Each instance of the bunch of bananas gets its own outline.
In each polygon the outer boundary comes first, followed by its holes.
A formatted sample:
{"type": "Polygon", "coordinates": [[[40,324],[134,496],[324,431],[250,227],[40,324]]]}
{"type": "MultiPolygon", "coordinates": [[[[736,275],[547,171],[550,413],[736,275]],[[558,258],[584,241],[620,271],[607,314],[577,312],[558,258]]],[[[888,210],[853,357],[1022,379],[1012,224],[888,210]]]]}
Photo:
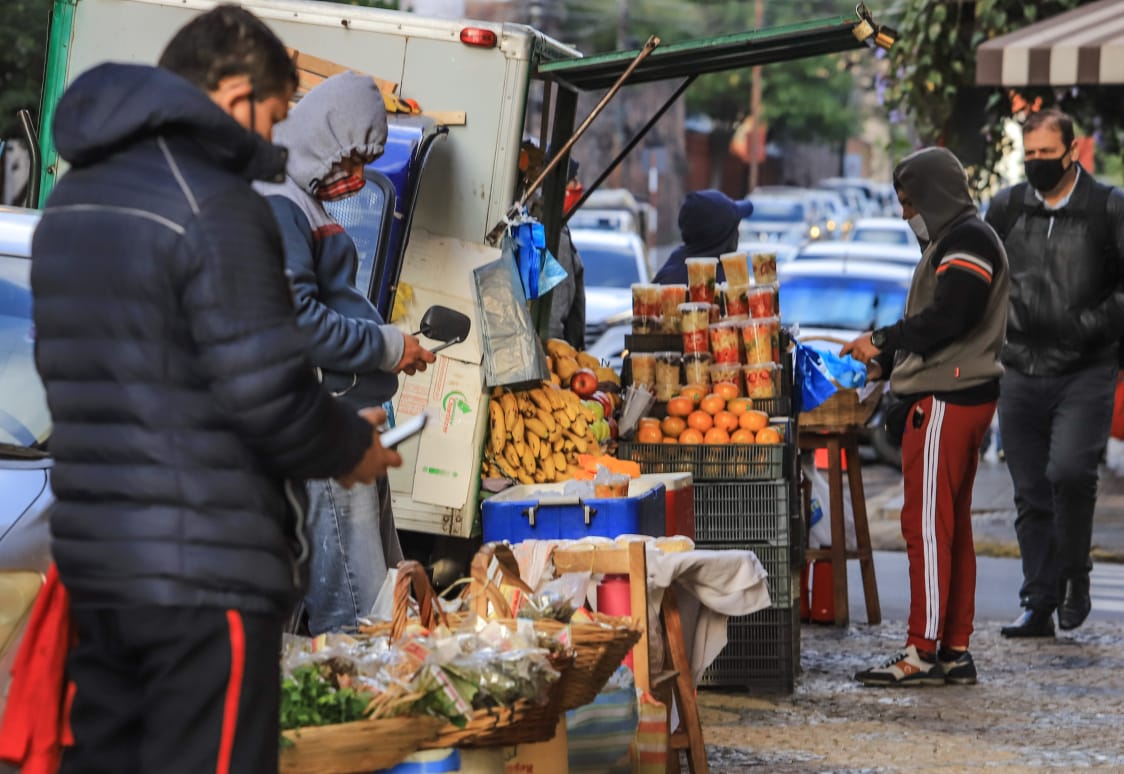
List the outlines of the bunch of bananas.
{"type": "Polygon", "coordinates": [[[620,377],[612,368],[605,366],[594,356],[584,351],[579,351],[563,339],[548,339],[544,345],[547,355],[548,366],[551,372],[551,380],[554,384],[568,388],[572,375],[581,368],[588,368],[596,374],[598,382],[620,385],[620,377]]]}
{"type": "Polygon", "coordinates": [[[576,394],[545,381],[541,387],[519,391],[495,388],[489,402],[490,432],[485,454],[483,476],[490,478],[506,478],[526,484],[558,482],[571,478],[578,466],[578,454],[598,453],[599,445],[590,427],[596,418],[591,409],[584,405],[576,394]]]}

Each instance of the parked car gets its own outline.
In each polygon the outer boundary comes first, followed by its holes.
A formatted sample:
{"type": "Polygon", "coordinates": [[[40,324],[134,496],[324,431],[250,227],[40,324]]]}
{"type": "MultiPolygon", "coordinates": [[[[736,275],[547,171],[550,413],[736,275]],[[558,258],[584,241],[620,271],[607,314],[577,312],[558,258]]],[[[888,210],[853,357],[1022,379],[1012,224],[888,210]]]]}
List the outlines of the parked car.
{"type": "Polygon", "coordinates": [[[849,237],[851,241],[875,244],[908,246],[916,251],[920,250],[919,243],[912,229],[907,222],[899,218],[863,218],[856,221],[849,237]]]}
{"type": "MultiPolygon", "coordinates": [[[[842,345],[866,331],[894,323],[903,316],[913,273],[912,267],[891,262],[831,259],[795,261],[779,265],[781,324],[791,327],[796,337],[817,348],[837,352],[842,345]],[[836,341],[822,341],[822,336],[836,341]]],[[[896,466],[900,465],[900,450],[888,441],[882,425],[882,412],[879,406],[866,426],[863,440],[871,446],[880,460],[896,466]]]]}
{"type": "Polygon", "coordinates": [[[632,303],[631,286],[635,283],[645,283],[651,281],[644,243],[635,233],[585,229],[571,229],[571,236],[574,244],[580,254],[584,268],[586,311],[585,339],[588,346],[603,334],[614,316],[631,315],[632,303]]]}
{"type": "Polygon", "coordinates": [[[921,254],[919,247],[915,246],[909,247],[847,240],[832,242],[812,242],[805,245],[798,250],[791,262],[799,263],[815,260],[825,260],[892,263],[903,265],[912,269],[919,261],[921,254]]]}
{"type": "MultiPolygon", "coordinates": [[[[51,460],[45,448],[52,428],[44,391],[33,360],[34,333],[30,284],[30,243],[39,218],[37,211],[0,206],[0,570],[5,571],[0,577],[0,698],[7,693],[11,667],[32,601],[50,561],[49,546],[48,511],[54,500],[50,487],[51,460]]],[[[0,765],[0,772],[15,772],[11,768],[0,765]]]]}
{"type": "Polygon", "coordinates": [[[754,207],[753,215],[742,220],[739,226],[739,241],[777,242],[798,245],[812,237],[811,232],[814,225],[814,214],[811,204],[799,197],[787,194],[761,194],[756,192],[749,197],[754,207]]]}

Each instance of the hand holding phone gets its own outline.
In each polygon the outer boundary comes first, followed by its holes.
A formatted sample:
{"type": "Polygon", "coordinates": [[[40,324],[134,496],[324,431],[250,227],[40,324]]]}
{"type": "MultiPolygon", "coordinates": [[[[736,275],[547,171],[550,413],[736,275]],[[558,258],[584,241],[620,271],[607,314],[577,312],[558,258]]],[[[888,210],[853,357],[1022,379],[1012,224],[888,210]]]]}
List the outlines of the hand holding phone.
{"type": "Polygon", "coordinates": [[[382,446],[387,449],[391,449],[421,431],[427,423],[429,416],[428,412],[424,412],[381,433],[379,439],[382,446]]]}

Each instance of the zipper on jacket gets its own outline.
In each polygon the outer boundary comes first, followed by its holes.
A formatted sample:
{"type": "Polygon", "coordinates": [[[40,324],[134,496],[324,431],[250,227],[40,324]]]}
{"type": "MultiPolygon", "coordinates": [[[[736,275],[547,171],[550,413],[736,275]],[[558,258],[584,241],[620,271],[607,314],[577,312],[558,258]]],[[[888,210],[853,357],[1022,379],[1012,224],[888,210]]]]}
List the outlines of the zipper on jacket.
{"type": "Polygon", "coordinates": [[[300,568],[308,559],[310,552],[310,548],[304,532],[306,520],[306,514],[299,500],[292,489],[293,483],[291,479],[286,479],[283,484],[285,495],[296,516],[295,527],[295,536],[300,548],[298,555],[292,563],[292,570],[294,587],[300,588],[300,568]]]}

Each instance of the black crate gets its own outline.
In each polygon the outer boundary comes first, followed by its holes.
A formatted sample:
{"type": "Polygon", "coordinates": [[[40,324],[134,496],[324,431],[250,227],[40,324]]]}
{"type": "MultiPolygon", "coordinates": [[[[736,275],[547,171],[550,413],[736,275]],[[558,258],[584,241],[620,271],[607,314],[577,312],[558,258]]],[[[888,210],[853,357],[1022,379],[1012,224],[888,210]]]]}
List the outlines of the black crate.
{"type": "Polygon", "coordinates": [[[788,395],[782,393],[782,395],[774,398],[756,398],[750,399],[754,409],[765,412],[771,417],[786,417],[791,416],[791,400],[788,395]]]}
{"type": "Polygon", "coordinates": [[[788,543],[790,535],[791,483],[783,479],[764,482],[698,482],[694,486],[695,524],[695,542],[728,543],[788,543]]]}
{"type": "Polygon", "coordinates": [[[764,481],[789,477],[795,445],[795,428],[792,419],[777,419],[769,424],[780,432],[783,442],[778,444],[675,444],[620,442],[617,451],[618,458],[638,462],[642,473],[660,473],[691,472],[695,481],[764,481]]]}
{"type": "Polygon", "coordinates": [[[696,548],[704,550],[747,550],[754,553],[768,575],[766,582],[772,607],[790,607],[796,598],[796,591],[799,587],[798,569],[793,567],[793,554],[792,547],[786,544],[778,545],[739,543],[703,543],[696,540],[696,548]]]}
{"type": "Polygon", "coordinates": [[[727,627],[728,643],[698,682],[699,688],[720,688],[746,690],[752,693],[788,694],[794,691],[796,674],[799,668],[799,622],[797,608],[773,608],[759,611],[748,616],[730,617],[727,627]]]}

